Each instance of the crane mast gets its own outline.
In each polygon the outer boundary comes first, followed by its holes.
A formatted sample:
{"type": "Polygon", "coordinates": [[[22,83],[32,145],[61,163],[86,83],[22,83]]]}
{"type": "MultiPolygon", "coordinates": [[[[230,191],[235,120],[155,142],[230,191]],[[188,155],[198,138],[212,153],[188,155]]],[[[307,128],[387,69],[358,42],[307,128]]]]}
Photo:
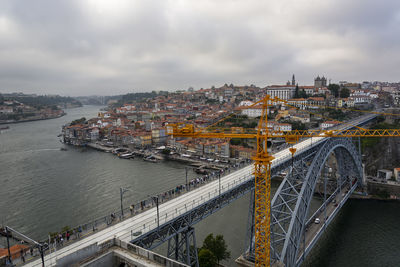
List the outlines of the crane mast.
{"type": "Polygon", "coordinates": [[[271,186],[271,163],[274,158],[268,152],[267,144],[268,138],[268,127],[268,105],[271,99],[268,95],[262,103],[262,113],[260,117],[259,125],[256,138],[257,142],[257,146],[256,155],[252,158],[255,162],[255,168],[254,172],[255,180],[255,223],[254,221],[255,227],[254,231],[255,233],[255,266],[267,266],[270,262],[270,224],[271,216],[270,218],[271,208],[270,202],[271,186]]]}

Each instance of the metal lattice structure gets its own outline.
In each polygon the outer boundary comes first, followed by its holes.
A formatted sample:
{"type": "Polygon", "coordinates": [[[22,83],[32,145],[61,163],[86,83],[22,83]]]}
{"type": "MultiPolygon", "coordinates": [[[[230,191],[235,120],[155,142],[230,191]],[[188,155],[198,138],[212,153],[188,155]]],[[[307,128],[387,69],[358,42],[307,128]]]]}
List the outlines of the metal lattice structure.
{"type": "Polygon", "coordinates": [[[168,252],[167,256],[178,261],[186,263],[191,266],[199,267],[199,264],[197,251],[195,235],[195,229],[189,226],[186,230],[176,235],[172,238],[168,240],[168,252]]]}
{"type": "Polygon", "coordinates": [[[339,187],[348,182],[351,189],[346,194],[350,194],[355,187],[352,182],[357,181],[358,185],[361,185],[362,179],[362,168],[360,156],[355,146],[349,139],[343,138],[333,138],[327,140],[322,146],[318,152],[296,161],[292,166],[290,171],[281,184],[273,198],[271,205],[271,224],[272,236],[271,240],[272,262],[281,262],[288,266],[294,266],[297,264],[301,246],[303,249],[303,256],[306,249],[304,242],[301,243],[306,227],[311,221],[306,219],[317,182],[321,175],[324,166],[329,156],[334,153],[338,164],[339,174],[339,187]],[[309,164],[312,157],[311,165],[309,164]]]}

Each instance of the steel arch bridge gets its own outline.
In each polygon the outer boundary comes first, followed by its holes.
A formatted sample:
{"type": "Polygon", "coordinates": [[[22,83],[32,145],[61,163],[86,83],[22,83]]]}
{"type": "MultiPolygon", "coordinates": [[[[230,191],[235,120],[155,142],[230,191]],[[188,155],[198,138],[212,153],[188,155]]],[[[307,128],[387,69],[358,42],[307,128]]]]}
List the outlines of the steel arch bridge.
{"type": "Polygon", "coordinates": [[[282,263],[286,266],[297,266],[301,264],[306,256],[310,251],[324,230],[356,187],[362,185],[363,171],[360,155],[356,147],[350,139],[346,138],[330,138],[325,141],[313,152],[307,155],[303,155],[293,159],[286,176],[280,185],[271,202],[271,264],[278,262],[282,263]],[[315,192],[317,185],[321,185],[321,179],[324,186],[324,198],[320,207],[310,218],[306,218],[310,210],[311,201],[315,192]],[[326,168],[325,164],[332,154],[335,156],[338,168],[338,177],[334,185],[327,182],[326,168]],[[325,212],[325,216],[321,225],[321,229],[312,236],[310,241],[306,241],[307,230],[309,226],[315,226],[313,223],[315,218],[323,212],[325,212]],[[327,205],[335,206],[332,214],[326,216],[327,205]],[[341,204],[330,204],[337,201],[341,204]]]}
{"type": "MultiPolygon", "coordinates": [[[[362,166],[359,152],[351,139],[347,138],[326,138],[322,140],[318,139],[312,146],[300,150],[293,158],[272,164],[272,176],[276,176],[286,170],[287,174],[278,188],[271,203],[271,263],[281,262],[286,266],[297,266],[301,264],[325,229],[357,186],[362,185],[362,166]],[[322,204],[312,216],[307,216],[310,211],[310,204],[317,187],[323,185],[324,199],[322,204]],[[335,157],[338,168],[338,178],[328,182],[325,174],[326,168],[325,164],[331,155],[335,157]],[[321,221],[321,230],[311,234],[307,229],[315,226],[313,222],[315,217],[319,216],[325,211],[325,216],[321,221]],[[339,201],[333,212],[326,216],[327,207],[332,206],[333,199],[339,201]],[[321,176],[325,178],[321,184],[321,176]]],[[[188,246],[195,244],[193,225],[250,191],[253,193],[250,202],[248,236],[246,240],[248,249],[244,256],[250,261],[254,261],[254,177],[253,177],[212,199],[165,224],[131,241],[135,244],[152,249],[168,240],[168,256],[198,267],[197,255],[191,255],[188,246]]]]}

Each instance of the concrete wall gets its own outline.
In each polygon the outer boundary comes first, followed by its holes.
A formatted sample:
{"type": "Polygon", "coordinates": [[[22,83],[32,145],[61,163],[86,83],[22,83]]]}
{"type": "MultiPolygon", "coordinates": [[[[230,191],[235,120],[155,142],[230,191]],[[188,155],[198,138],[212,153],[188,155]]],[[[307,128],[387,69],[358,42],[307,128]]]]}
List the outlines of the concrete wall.
{"type": "Polygon", "coordinates": [[[57,266],[64,267],[71,266],[87,258],[92,256],[98,252],[100,251],[100,247],[96,243],[94,244],[79,250],[73,253],[63,257],[57,260],[57,266]]]}
{"type": "Polygon", "coordinates": [[[400,185],[393,185],[384,183],[380,183],[369,181],[367,182],[368,188],[368,193],[371,194],[375,195],[379,194],[379,192],[385,191],[389,193],[390,195],[394,195],[400,198],[400,185]]]}
{"type": "Polygon", "coordinates": [[[105,266],[103,267],[110,266],[119,266],[114,264],[117,262],[114,256],[114,253],[111,251],[101,257],[96,259],[96,260],[83,265],[86,267],[100,267],[105,266]]]}

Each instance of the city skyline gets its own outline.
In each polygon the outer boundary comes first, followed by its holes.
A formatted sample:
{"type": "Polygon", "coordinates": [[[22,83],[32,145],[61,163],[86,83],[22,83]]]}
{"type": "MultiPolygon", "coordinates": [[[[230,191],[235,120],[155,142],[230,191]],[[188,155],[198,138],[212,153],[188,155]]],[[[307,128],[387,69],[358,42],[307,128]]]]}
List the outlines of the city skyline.
{"type": "Polygon", "coordinates": [[[315,77],[323,75],[334,82],[345,80],[357,82],[378,80],[395,82],[399,80],[397,68],[400,58],[397,52],[400,42],[397,25],[400,20],[400,4],[396,1],[387,1],[383,4],[376,1],[326,1],[322,2],[304,1],[271,3],[227,1],[187,1],[183,2],[167,1],[148,1],[144,2],[126,1],[42,1],[33,2],[23,1],[1,1],[0,6],[0,90],[5,93],[12,92],[71,95],[111,95],[142,91],[163,90],[175,91],[192,87],[196,89],[220,86],[226,83],[263,86],[274,84],[284,84],[294,73],[299,84],[312,84],[315,77]]]}

